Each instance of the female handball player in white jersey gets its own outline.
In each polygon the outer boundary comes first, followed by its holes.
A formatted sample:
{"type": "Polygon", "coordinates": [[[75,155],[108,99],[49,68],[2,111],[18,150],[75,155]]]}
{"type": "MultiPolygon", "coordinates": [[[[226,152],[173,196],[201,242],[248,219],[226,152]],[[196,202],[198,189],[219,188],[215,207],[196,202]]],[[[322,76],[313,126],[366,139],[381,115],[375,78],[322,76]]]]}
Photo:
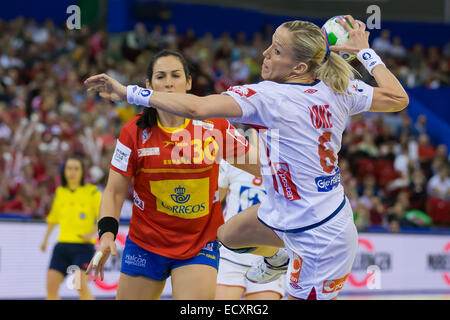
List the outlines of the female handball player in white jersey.
{"type": "MultiPolygon", "coordinates": [[[[248,269],[260,261],[262,257],[249,253],[244,253],[240,254],[221,246],[220,249],[220,261],[217,278],[216,300],[239,300],[244,296],[246,300],[279,300],[285,295],[283,282],[281,277],[272,282],[262,284],[249,281],[245,276],[248,269]]],[[[266,196],[262,179],[235,167],[221,159],[219,173],[219,197],[221,200],[225,199],[225,205],[223,209],[224,219],[226,221],[242,211],[261,202],[266,196]]]]}
{"type": "Polygon", "coordinates": [[[292,21],[284,23],[276,29],[270,47],[263,53],[264,59],[261,74],[264,81],[256,84],[233,87],[223,94],[203,97],[187,94],[155,92],[145,97],[136,94],[135,86],[124,86],[114,79],[104,74],[93,76],[85,81],[91,91],[99,91],[102,97],[119,101],[127,100],[141,105],[153,107],[182,116],[195,119],[204,119],[226,117],[236,122],[244,123],[268,129],[260,134],[260,155],[262,166],[263,180],[267,195],[261,204],[243,211],[229,220],[219,228],[218,239],[228,247],[266,256],[265,264],[246,275],[251,279],[258,282],[269,281],[284,272],[275,268],[286,263],[287,259],[281,250],[274,256],[277,247],[285,247],[290,259],[287,271],[286,288],[290,299],[335,299],[351,269],[357,249],[357,233],[352,216],[352,211],[340,181],[337,156],[346,122],[351,115],[363,112],[396,112],[405,108],[409,102],[408,96],[400,83],[369,46],[369,34],[364,23],[346,15],[352,29],[345,20],[340,22],[349,33],[349,38],[344,45],[328,47],[320,28],[312,23],[304,21],[292,21]],[[355,70],[338,55],[328,49],[343,51],[356,55],[358,59],[375,79],[379,87],[372,87],[361,81],[353,79],[355,70]]]}

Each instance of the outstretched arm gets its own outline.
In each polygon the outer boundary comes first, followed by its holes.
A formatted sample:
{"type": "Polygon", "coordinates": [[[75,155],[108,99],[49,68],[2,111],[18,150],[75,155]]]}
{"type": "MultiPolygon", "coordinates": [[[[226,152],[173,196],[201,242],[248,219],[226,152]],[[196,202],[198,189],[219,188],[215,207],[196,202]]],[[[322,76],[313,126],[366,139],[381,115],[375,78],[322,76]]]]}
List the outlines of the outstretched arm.
{"type": "MultiPolygon", "coordinates": [[[[123,175],[111,169],[110,170],[107,184],[104,191],[100,205],[99,219],[106,217],[111,217],[119,221],[121,209],[124,201],[128,193],[128,188],[132,178],[123,175]]],[[[105,232],[101,237],[99,246],[86,271],[87,275],[94,269],[94,282],[97,278],[99,273],[102,281],[104,277],[104,266],[110,254],[116,257],[117,249],[114,241],[115,237],[112,232],[105,232]],[[98,260],[96,262],[98,254],[100,254],[98,260]]]]}
{"type": "MultiPolygon", "coordinates": [[[[221,95],[217,94],[201,97],[192,94],[178,93],[172,93],[153,91],[150,95],[150,90],[144,93],[149,97],[145,104],[164,111],[188,118],[202,120],[216,118],[236,118],[242,116],[242,110],[232,97],[225,95],[221,95]]],[[[111,77],[105,74],[100,74],[88,78],[84,83],[89,87],[88,92],[94,92],[98,91],[101,97],[115,101],[127,101],[127,88],[111,77]]]]}
{"type": "Polygon", "coordinates": [[[338,22],[349,32],[349,38],[342,46],[331,46],[330,49],[333,50],[344,51],[358,56],[358,59],[364,64],[366,59],[369,63],[369,68],[372,63],[376,65],[368,70],[375,79],[379,87],[374,88],[372,103],[369,111],[374,112],[397,112],[406,108],[409,103],[409,97],[401,84],[388,68],[382,63],[373,63],[379,58],[374,52],[371,53],[363,50],[370,49],[368,40],[370,32],[366,31],[366,26],[362,21],[356,20],[350,15],[344,16],[351,24],[353,28],[347,23],[343,21],[338,22]]]}

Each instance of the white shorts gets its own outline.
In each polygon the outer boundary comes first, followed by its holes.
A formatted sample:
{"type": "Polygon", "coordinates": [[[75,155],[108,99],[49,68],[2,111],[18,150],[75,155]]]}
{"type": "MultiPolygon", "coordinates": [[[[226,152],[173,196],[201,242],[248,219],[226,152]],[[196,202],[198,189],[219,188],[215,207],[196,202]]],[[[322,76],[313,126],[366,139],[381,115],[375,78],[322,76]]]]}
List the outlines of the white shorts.
{"type": "Polygon", "coordinates": [[[337,296],[352,268],[358,246],[358,235],[354,222],[352,209],[347,198],[346,204],[336,216],[322,225],[306,231],[297,233],[287,233],[274,231],[284,242],[289,255],[290,261],[285,281],[286,292],[298,299],[328,300],[337,296]]]}
{"type": "Polygon", "coordinates": [[[246,295],[262,292],[274,292],[279,294],[281,299],[285,295],[285,291],[283,287],[284,276],[280,278],[275,281],[265,284],[258,284],[250,282],[246,279],[245,274],[249,267],[237,264],[224,259],[220,259],[217,281],[218,285],[238,287],[244,288],[246,295]]]}

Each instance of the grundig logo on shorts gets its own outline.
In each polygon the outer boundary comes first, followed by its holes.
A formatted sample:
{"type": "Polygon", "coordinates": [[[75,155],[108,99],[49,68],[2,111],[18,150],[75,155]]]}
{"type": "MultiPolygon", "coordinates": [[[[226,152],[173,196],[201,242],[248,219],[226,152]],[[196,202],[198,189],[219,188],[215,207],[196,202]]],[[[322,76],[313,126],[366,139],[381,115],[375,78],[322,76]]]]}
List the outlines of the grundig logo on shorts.
{"type": "Polygon", "coordinates": [[[323,288],[322,292],[325,293],[332,293],[338,291],[342,289],[349,274],[347,274],[342,278],[334,280],[325,280],[323,283],[323,288]]]}
{"type": "Polygon", "coordinates": [[[290,284],[293,288],[298,289],[302,289],[302,287],[298,284],[303,262],[303,259],[299,256],[293,252],[292,269],[290,275],[290,284]]]}

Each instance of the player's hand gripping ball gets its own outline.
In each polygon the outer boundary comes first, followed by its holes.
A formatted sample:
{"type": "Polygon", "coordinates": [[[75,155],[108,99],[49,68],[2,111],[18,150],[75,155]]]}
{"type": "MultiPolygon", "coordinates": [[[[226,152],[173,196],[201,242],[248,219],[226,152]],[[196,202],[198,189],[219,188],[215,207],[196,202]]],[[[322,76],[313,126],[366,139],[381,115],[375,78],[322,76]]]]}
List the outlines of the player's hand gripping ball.
{"type": "MultiPolygon", "coordinates": [[[[322,27],[322,31],[327,41],[329,46],[338,45],[342,45],[349,39],[349,35],[347,30],[341,25],[336,20],[341,20],[346,22],[352,29],[353,27],[349,20],[342,16],[335,16],[326,21],[326,22],[322,27]]],[[[356,56],[346,52],[339,51],[338,53],[344,60],[349,61],[353,60],[356,56]]]]}

